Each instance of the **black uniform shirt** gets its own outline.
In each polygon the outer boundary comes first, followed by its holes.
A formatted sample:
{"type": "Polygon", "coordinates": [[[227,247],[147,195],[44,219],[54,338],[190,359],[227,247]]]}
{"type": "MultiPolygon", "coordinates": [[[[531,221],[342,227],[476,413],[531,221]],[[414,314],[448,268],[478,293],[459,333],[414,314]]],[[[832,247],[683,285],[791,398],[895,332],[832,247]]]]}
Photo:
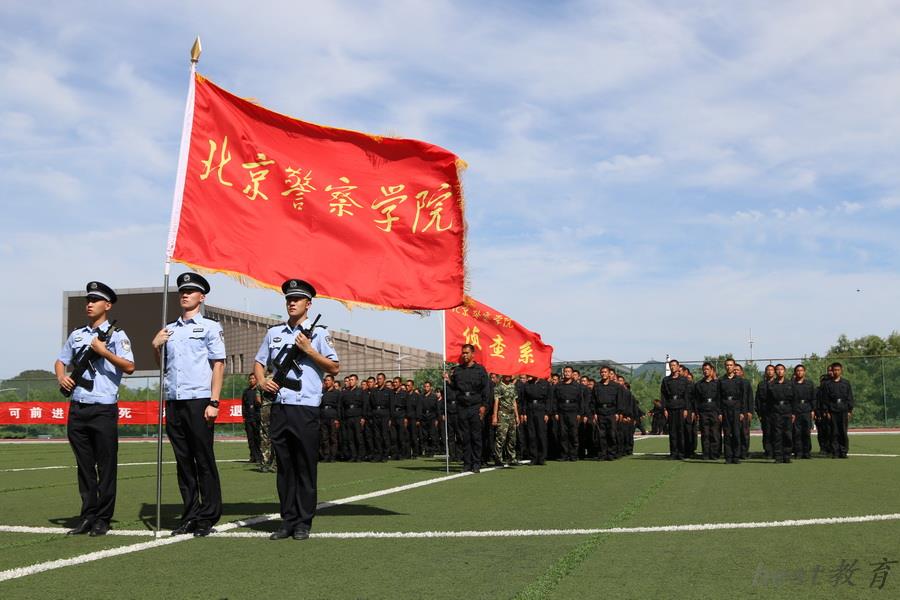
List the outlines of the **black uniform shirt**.
{"type": "Polygon", "coordinates": [[[840,381],[826,380],[822,386],[822,393],[825,406],[832,412],[837,412],[852,411],[854,402],[851,385],[848,381],[842,378],[840,381]]]}
{"type": "Polygon", "coordinates": [[[624,388],[618,384],[611,381],[605,384],[599,381],[593,388],[593,407],[594,413],[604,416],[608,416],[625,412],[625,401],[624,388]]]}
{"type": "Polygon", "coordinates": [[[661,404],[664,409],[681,410],[688,408],[691,384],[686,377],[674,377],[670,375],[662,379],[660,394],[661,404]]]}
{"type": "Polygon", "coordinates": [[[693,411],[706,413],[713,412],[715,413],[720,412],[720,384],[718,379],[706,380],[705,378],[695,382],[693,390],[693,411]]]}
{"type": "Polygon", "coordinates": [[[391,409],[391,403],[394,395],[394,391],[386,385],[381,388],[377,387],[369,391],[369,414],[382,417],[390,415],[391,409]]]}
{"type": "Polygon", "coordinates": [[[573,412],[579,415],[585,414],[586,407],[585,396],[585,388],[579,383],[574,381],[570,383],[563,381],[553,387],[553,411],[560,413],[568,413],[573,412]]]}
{"type": "Polygon", "coordinates": [[[421,395],[421,399],[419,405],[419,410],[420,418],[432,420],[436,418],[438,414],[437,398],[435,392],[421,395]]]}
{"type": "Polygon", "coordinates": [[[526,412],[536,411],[541,412],[548,412],[551,407],[551,387],[548,381],[541,379],[535,379],[526,382],[523,391],[524,395],[526,412]]]}
{"type": "Polygon", "coordinates": [[[460,365],[453,369],[447,386],[455,392],[455,397],[459,405],[466,407],[477,405],[487,407],[492,404],[492,395],[490,379],[483,366],[473,362],[468,366],[460,365]]]}
{"type": "Polygon", "coordinates": [[[328,419],[340,419],[340,401],[341,393],[339,389],[334,387],[330,390],[323,392],[322,397],[320,413],[321,417],[328,419]]]}
{"type": "Polygon", "coordinates": [[[745,412],[745,402],[744,395],[745,393],[744,380],[736,375],[730,378],[727,376],[718,380],[721,396],[721,401],[723,406],[732,409],[736,408],[741,412],[745,412]]]}
{"type": "Polygon", "coordinates": [[[402,419],[407,417],[409,412],[409,394],[401,387],[400,389],[393,392],[393,396],[391,399],[391,416],[396,419],[402,419]]]}
{"type": "Polygon", "coordinates": [[[815,409],[816,397],[816,390],[814,384],[806,378],[802,383],[794,381],[793,385],[797,409],[798,414],[809,413],[815,409]]]}
{"type": "Polygon", "coordinates": [[[365,415],[368,393],[357,386],[357,387],[341,391],[341,412],[344,419],[353,418],[358,418],[365,415]]]}
{"type": "Polygon", "coordinates": [[[255,420],[259,418],[259,407],[256,402],[259,395],[259,390],[255,387],[247,387],[243,393],[242,398],[242,415],[245,420],[255,420]]]}
{"type": "Polygon", "coordinates": [[[780,382],[776,379],[768,384],[767,391],[768,409],[777,414],[788,414],[796,412],[796,402],[792,382],[786,378],[780,382]]]}

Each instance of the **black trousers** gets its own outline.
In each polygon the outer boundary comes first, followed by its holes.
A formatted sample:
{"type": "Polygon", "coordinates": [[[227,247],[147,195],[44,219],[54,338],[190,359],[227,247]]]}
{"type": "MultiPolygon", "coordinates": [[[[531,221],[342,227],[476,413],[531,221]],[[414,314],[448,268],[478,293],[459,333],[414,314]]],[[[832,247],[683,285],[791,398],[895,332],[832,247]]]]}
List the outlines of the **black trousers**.
{"type": "Polygon", "coordinates": [[[821,452],[828,454],[832,454],[831,429],[832,431],[831,421],[825,414],[819,416],[817,413],[816,423],[818,444],[821,452]]]}
{"type": "Polygon", "coordinates": [[[349,460],[360,459],[365,453],[365,443],[363,433],[363,427],[361,423],[362,417],[348,417],[343,423],[343,437],[347,450],[349,460]]]}
{"type": "Polygon", "coordinates": [[[451,460],[460,460],[462,456],[461,447],[462,444],[461,439],[460,427],[459,408],[456,412],[448,413],[446,417],[447,419],[447,426],[448,446],[451,460]]]}
{"type": "Polygon", "coordinates": [[[848,412],[844,411],[831,413],[831,434],[832,456],[846,456],[849,448],[848,427],[849,421],[848,412]]]}
{"type": "Polygon", "coordinates": [[[429,454],[434,454],[438,446],[439,441],[438,430],[438,422],[435,417],[426,417],[422,419],[419,429],[420,442],[422,452],[429,454]]]}
{"type": "Polygon", "coordinates": [[[576,421],[578,416],[575,411],[563,411],[559,413],[559,422],[561,453],[562,458],[578,458],[579,442],[579,423],[576,421]]]}
{"type": "Polygon", "coordinates": [[[752,417],[752,413],[744,413],[744,419],[741,423],[741,446],[740,444],[741,451],[740,458],[746,459],[749,455],[750,441],[751,437],[750,433],[752,417]]]}
{"type": "Polygon", "coordinates": [[[370,455],[373,460],[382,460],[387,458],[391,452],[389,416],[385,414],[383,415],[372,415],[367,422],[367,429],[371,431],[372,439],[372,446],[370,449],[370,455]]]}
{"type": "Polygon", "coordinates": [[[718,413],[711,411],[698,412],[700,426],[702,453],[704,458],[711,459],[717,459],[720,455],[720,424],[718,420],[718,413]]]}
{"type": "Polygon", "coordinates": [[[546,460],[548,448],[547,425],[544,420],[547,412],[533,410],[528,412],[527,417],[526,426],[528,438],[529,452],[531,459],[534,464],[543,464],[546,460]]]}
{"type": "Polygon", "coordinates": [[[260,425],[258,417],[244,417],[244,424],[250,456],[250,460],[254,462],[261,462],[260,433],[260,425]]]}
{"type": "Polygon", "coordinates": [[[782,413],[772,412],[767,416],[767,420],[770,421],[770,433],[773,456],[776,462],[790,460],[791,454],[793,450],[793,434],[792,413],[782,413]]]}
{"type": "Polygon", "coordinates": [[[530,451],[530,446],[528,434],[528,427],[527,422],[523,421],[517,425],[517,443],[518,449],[517,456],[521,459],[530,459],[531,456],[530,451]]]}
{"type": "Polygon", "coordinates": [[[458,429],[462,442],[462,457],[463,467],[467,469],[473,468],[476,466],[480,467],[482,454],[482,420],[479,413],[480,404],[476,404],[468,407],[460,407],[457,415],[458,421],[458,429]]]}
{"type": "Polygon", "coordinates": [[[410,454],[410,445],[409,434],[407,426],[404,422],[405,416],[397,416],[391,418],[390,432],[392,453],[398,458],[408,458],[410,454]]]}
{"type": "Polygon", "coordinates": [[[743,441],[743,421],[740,420],[741,413],[738,407],[725,404],[723,408],[724,444],[724,455],[727,463],[739,459],[743,457],[742,443],[743,441]]]}
{"type": "Polygon", "coordinates": [[[597,427],[598,437],[598,458],[603,459],[614,459],[617,455],[617,431],[616,414],[611,415],[598,415],[597,427]]]}
{"type": "Polygon", "coordinates": [[[767,412],[760,412],[759,415],[762,433],[762,441],[765,455],[771,458],[773,455],[772,432],[771,433],[772,425],[772,420],[767,412]]]}
{"type": "Polygon", "coordinates": [[[685,409],[681,408],[668,409],[668,426],[670,446],[670,455],[674,458],[684,458],[686,454],[685,443],[685,432],[686,426],[683,414],[685,409]]]}
{"type": "Polygon", "coordinates": [[[811,439],[812,417],[810,412],[804,412],[797,415],[794,425],[794,454],[798,457],[805,457],[811,455],[811,439]]]}
{"type": "Polygon", "coordinates": [[[376,417],[366,418],[366,424],[363,430],[363,434],[364,442],[362,450],[363,457],[371,459],[377,458],[375,450],[374,433],[374,422],[376,417]]]}
{"type": "Polygon", "coordinates": [[[204,412],[209,403],[209,399],[166,401],[166,432],[176,457],[178,482],[183,502],[183,509],[181,519],[183,523],[191,520],[212,525],[218,521],[222,512],[221,486],[213,449],[214,433],[214,425],[207,422],[204,417],[204,412]]]}
{"type": "Polygon", "coordinates": [[[319,455],[321,460],[333,460],[337,458],[340,429],[334,423],[336,419],[332,417],[320,417],[319,448],[319,455]]]}
{"type": "Polygon", "coordinates": [[[688,457],[695,454],[697,449],[698,441],[699,419],[694,421],[694,418],[697,413],[689,412],[685,427],[685,452],[688,457]]]}
{"type": "Polygon", "coordinates": [[[486,463],[490,462],[493,458],[494,449],[495,429],[491,424],[490,409],[482,420],[482,451],[481,462],[486,463]]]}
{"type": "Polygon", "coordinates": [[[271,438],[278,465],[276,482],[280,505],[280,511],[284,527],[289,530],[304,529],[309,530],[314,516],[317,502],[317,454],[319,443],[319,407],[288,405],[279,403],[273,405],[270,421],[271,438]]]}
{"type": "Polygon", "coordinates": [[[76,459],[78,488],[82,501],[80,516],[82,520],[91,522],[99,520],[109,523],[113,515],[116,498],[118,434],[117,426],[118,416],[117,404],[84,404],[71,401],[67,429],[67,435],[76,459]]]}

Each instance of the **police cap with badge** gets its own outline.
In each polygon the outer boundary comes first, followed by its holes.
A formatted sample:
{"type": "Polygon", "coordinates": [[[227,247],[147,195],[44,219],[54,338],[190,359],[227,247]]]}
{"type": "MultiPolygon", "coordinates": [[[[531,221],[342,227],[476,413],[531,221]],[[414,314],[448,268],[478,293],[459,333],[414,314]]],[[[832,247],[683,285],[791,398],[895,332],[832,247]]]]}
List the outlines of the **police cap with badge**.
{"type": "Polygon", "coordinates": [[[207,280],[199,274],[191,272],[187,272],[178,276],[177,281],[178,292],[188,292],[199,291],[204,294],[208,294],[211,288],[207,280]]]}
{"type": "Polygon", "coordinates": [[[307,282],[299,279],[288,279],[282,285],[282,290],[286,298],[299,297],[304,297],[310,300],[316,296],[316,292],[314,286],[307,282]]]}
{"type": "Polygon", "coordinates": [[[103,300],[114,304],[117,300],[117,296],[114,290],[104,283],[97,281],[91,281],[86,286],[86,298],[92,300],[103,300]]]}

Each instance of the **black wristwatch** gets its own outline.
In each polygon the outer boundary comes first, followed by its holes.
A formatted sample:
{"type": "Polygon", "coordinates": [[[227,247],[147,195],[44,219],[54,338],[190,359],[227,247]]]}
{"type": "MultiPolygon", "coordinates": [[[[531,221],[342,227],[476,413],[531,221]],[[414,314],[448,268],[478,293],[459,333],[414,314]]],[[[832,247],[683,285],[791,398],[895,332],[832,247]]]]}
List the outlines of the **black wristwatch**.
{"type": "Polygon", "coordinates": [[[209,405],[217,409],[219,408],[219,404],[220,404],[219,400],[210,400],[209,403],[209,405]]]}

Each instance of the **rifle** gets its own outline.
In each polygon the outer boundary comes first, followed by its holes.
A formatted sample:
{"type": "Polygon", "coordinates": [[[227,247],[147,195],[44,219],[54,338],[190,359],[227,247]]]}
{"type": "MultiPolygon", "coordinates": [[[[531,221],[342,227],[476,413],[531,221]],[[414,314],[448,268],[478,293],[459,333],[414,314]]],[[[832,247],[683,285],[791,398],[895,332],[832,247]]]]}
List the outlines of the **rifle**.
{"type": "MultiPolygon", "coordinates": [[[[96,368],[93,363],[99,356],[89,345],[85,345],[78,353],[73,360],[73,369],[70,377],[75,381],[76,387],[80,387],[92,392],[94,385],[93,379],[85,379],[83,374],[87,371],[91,372],[92,378],[96,376],[96,368]]],[[[113,320],[107,330],[98,332],[97,338],[102,342],[106,343],[117,329],[116,325],[117,321],[113,320]]],[[[60,392],[66,397],[70,397],[74,391],[75,387],[70,391],[60,386],[60,392]]]]}
{"type": "MultiPolygon", "coordinates": [[[[298,348],[295,342],[283,347],[273,361],[273,375],[272,380],[280,387],[285,387],[299,392],[302,384],[299,380],[295,382],[287,379],[288,374],[295,369],[302,371],[300,360],[305,356],[305,352],[298,348]]],[[[323,325],[317,326],[322,314],[319,314],[311,325],[309,329],[300,328],[300,332],[311,340],[315,327],[327,328],[323,325]]],[[[274,401],[278,392],[273,393],[263,389],[262,395],[265,400],[274,401]]]]}

